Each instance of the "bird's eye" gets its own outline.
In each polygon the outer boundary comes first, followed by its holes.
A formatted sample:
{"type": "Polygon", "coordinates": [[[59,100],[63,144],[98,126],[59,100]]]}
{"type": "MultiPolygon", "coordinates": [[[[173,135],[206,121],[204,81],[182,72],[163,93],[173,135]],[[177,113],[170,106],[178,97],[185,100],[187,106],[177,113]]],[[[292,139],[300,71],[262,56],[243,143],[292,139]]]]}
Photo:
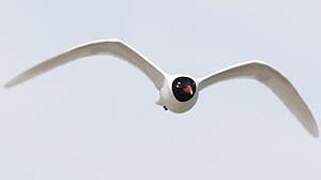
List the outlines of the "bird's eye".
{"type": "Polygon", "coordinates": [[[181,88],[182,83],[179,81],[178,81],[176,85],[176,88],[181,88]]]}

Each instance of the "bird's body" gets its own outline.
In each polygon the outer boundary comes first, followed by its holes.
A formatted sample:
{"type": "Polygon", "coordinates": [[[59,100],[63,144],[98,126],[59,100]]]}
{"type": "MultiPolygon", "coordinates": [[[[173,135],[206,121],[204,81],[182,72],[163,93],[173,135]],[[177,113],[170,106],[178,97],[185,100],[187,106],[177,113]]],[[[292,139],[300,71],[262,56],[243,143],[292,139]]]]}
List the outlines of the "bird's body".
{"type": "Polygon", "coordinates": [[[55,68],[61,65],[66,64],[80,58],[95,55],[111,55],[126,61],[139,69],[152,80],[160,95],[159,100],[155,103],[175,113],[182,113],[191,109],[196,103],[198,99],[200,91],[213,84],[232,79],[243,78],[247,78],[256,80],[262,83],[272,90],[296,117],[310,134],[316,137],[318,136],[318,128],[311,112],[306,104],[294,87],[284,76],[272,67],[260,61],[254,60],[232,66],[204,77],[200,78],[195,78],[191,76],[182,74],[172,75],[166,73],[137,51],[122,41],[115,39],[111,39],[87,43],[71,49],[61,54],[41,63],[19,75],[5,85],[8,88],[14,86],[55,68]]]}

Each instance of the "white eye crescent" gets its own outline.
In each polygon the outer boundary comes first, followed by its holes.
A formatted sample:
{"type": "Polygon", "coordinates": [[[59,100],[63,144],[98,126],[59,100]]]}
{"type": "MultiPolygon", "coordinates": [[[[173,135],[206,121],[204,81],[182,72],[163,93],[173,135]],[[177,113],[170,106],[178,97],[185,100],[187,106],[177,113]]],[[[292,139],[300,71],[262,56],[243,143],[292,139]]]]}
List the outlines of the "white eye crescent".
{"type": "Polygon", "coordinates": [[[181,88],[181,84],[183,84],[179,81],[178,81],[175,87],[177,88],[181,88]]]}

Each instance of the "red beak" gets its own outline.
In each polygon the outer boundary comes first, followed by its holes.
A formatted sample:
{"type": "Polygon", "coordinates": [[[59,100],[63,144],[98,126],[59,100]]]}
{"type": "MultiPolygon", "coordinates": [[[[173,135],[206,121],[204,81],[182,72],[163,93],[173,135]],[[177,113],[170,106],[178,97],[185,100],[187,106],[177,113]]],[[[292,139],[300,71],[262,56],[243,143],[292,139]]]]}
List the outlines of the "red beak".
{"type": "Polygon", "coordinates": [[[183,88],[184,92],[185,92],[191,95],[193,95],[194,91],[193,93],[193,89],[191,85],[187,85],[183,88]]]}

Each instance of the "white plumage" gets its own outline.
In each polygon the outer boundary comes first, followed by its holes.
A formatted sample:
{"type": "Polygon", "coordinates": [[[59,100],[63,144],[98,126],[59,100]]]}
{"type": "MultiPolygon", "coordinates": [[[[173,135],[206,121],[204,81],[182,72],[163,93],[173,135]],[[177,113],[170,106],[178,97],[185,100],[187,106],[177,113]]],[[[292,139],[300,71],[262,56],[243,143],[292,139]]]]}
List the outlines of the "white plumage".
{"type": "Polygon", "coordinates": [[[114,56],[126,61],[139,69],[150,78],[160,93],[160,97],[157,103],[165,108],[177,113],[185,112],[191,109],[197,101],[200,90],[201,91],[210,85],[227,80],[239,78],[247,78],[255,80],[262,83],[267,87],[272,90],[287,107],[297,118],[308,132],[315,137],[319,136],[318,127],[309,108],[289,80],[274,68],[260,61],[255,60],[235,65],[201,78],[196,78],[186,75],[169,75],[163,71],[137,51],[122,41],[115,39],[104,40],[92,42],[78,46],[47,60],[41,63],[17,76],[6,84],[5,87],[8,88],[24,82],[53,69],[61,65],[63,65],[84,57],[96,55],[109,55],[114,56]]]}

